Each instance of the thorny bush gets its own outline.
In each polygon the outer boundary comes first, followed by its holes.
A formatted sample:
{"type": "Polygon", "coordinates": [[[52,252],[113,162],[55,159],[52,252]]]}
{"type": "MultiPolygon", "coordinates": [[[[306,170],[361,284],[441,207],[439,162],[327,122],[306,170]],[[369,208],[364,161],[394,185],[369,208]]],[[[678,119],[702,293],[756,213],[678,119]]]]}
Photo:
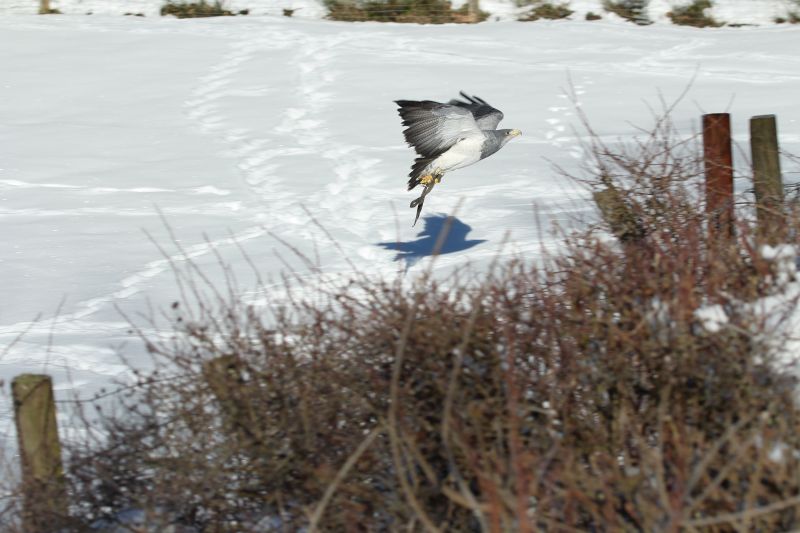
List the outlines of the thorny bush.
{"type": "Polygon", "coordinates": [[[745,216],[733,236],[708,244],[708,219],[695,191],[703,165],[696,139],[678,139],[668,121],[662,120],[634,146],[610,148],[594,138],[590,181],[611,228],[600,225],[565,237],[562,251],[538,264],[516,260],[494,267],[480,283],[468,282],[468,271],[457,271],[444,283],[431,276],[384,281],[357,275],[349,285],[324,287],[325,298],[285,301],[273,315],[233,298],[194,296],[199,302],[174,304],[172,336],[145,339],[149,350],[164,364],[144,375],[124,403],[123,416],[107,416],[103,443],[70,449],[68,475],[73,503],[70,527],[115,523],[123,511],[138,510],[148,530],[205,531],[787,531],[800,527],[800,431],[794,379],[778,358],[782,308],[766,316],[752,302],[782,293],[794,273],[763,254],[745,216]],[[724,316],[711,326],[702,316],[711,307],[724,316]]]}

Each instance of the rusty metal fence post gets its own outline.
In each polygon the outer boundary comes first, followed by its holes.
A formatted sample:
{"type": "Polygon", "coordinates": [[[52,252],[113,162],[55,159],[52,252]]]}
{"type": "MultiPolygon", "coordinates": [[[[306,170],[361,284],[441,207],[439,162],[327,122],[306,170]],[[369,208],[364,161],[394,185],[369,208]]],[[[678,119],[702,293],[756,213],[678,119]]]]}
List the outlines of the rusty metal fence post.
{"type": "Polygon", "coordinates": [[[734,224],[733,199],[733,169],[731,139],[730,115],[725,113],[703,115],[703,129],[704,163],[706,179],[706,211],[709,217],[708,233],[710,241],[718,241],[722,238],[727,238],[733,236],[734,224]]]}

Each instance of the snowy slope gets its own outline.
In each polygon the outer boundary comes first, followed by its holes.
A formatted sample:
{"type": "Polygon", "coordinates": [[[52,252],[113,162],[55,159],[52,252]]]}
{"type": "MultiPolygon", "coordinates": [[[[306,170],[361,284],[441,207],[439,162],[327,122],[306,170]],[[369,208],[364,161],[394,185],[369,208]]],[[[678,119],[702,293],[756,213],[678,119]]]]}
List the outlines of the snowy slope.
{"type": "MultiPolygon", "coordinates": [[[[156,209],[161,210],[186,253],[221,283],[215,252],[222,255],[245,287],[253,280],[236,247],[241,244],[266,279],[277,280],[287,262],[302,269],[282,241],[316,258],[325,276],[346,275],[353,267],[385,276],[404,270],[395,252],[377,244],[400,241],[424,252],[407,203],[415,196],[405,191],[405,177],[413,155],[403,143],[394,98],[449,99],[461,88],[484,97],[505,112],[504,126],[522,129],[524,135],[487,160],[451,175],[427,198],[425,214],[452,213],[456,206],[465,244],[438,261],[439,273],[468,261],[482,269],[500,249],[534,259],[551,239],[534,222],[570,224],[592,214],[581,188],[554,173],[553,163],[576,172],[586,157],[572,128],[579,128],[574,110],[564,93],[571,79],[582,106],[598,131],[609,139],[631,137],[635,124],[647,126],[659,92],[671,101],[695,78],[687,98],[676,108],[675,119],[683,132],[696,132],[701,112],[733,112],[735,138],[746,149],[748,117],[758,114],[778,114],[783,149],[800,154],[800,108],[796,105],[800,60],[795,52],[800,28],[787,26],[710,30],[604,22],[499,23],[470,26],[429,26],[350,24],[282,17],[250,17],[186,21],[131,17],[0,16],[0,216],[3,220],[0,262],[0,347],[26,333],[20,341],[0,353],[0,380],[28,371],[54,374],[61,399],[73,393],[87,396],[128,372],[116,353],[121,352],[137,364],[148,364],[121,314],[145,316],[179,298],[167,260],[145,234],[145,230],[179,262],[184,258],[172,245],[156,209]],[[339,241],[336,246],[312,223],[308,211],[339,241]]],[[[10,403],[0,395],[0,432],[10,446],[10,403]]],[[[409,276],[428,263],[424,257],[410,269],[409,276]]]]}

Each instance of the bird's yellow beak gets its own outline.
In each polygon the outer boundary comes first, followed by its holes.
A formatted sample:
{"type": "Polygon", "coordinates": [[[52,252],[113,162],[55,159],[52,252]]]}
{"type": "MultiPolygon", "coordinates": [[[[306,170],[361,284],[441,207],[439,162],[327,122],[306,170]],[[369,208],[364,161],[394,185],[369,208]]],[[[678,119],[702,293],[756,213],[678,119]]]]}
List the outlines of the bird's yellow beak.
{"type": "Polygon", "coordinates": [[[521,131],[517,129],[513,129],[510,133],[511,136],[518,136],[522,135],[522,133],[521,131]]]}

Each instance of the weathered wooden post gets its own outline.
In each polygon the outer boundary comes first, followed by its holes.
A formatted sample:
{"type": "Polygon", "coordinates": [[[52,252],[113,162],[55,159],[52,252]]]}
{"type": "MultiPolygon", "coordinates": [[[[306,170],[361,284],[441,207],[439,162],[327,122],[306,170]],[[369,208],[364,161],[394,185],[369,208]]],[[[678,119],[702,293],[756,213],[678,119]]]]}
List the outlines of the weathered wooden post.
{"type": "Polygon", "coordinates": [[[751,152],[754,176],[753,176],[756,201],[756,210],[759,235],[772,244],[780,240],[783,235],[783,205],[784,195],[779,156],[779,150],[776,119],[775,115],[754,116],[750,120],[751,152]]]}
{"type": "Polygon", "coordinates": [[[733,170],[730,123],[730,115],[725,113],[703,115],[703,136],[706,191],[706,211],[709,217],[709,240],[714,241],[733,236],[734,225],[733,202],[733,170]]]}
{"type": "Polygon", "coordinates": [[[54,531],[54,526],[66,520],[67,514],[67,501],[56,418],[54,398],[51,378],[45,375],[23,374],[12,380],[12,393],[22,470],[22,487],[24,499],[23,530],[32,533],[42,533],[54,531]]]}
{"type": "Polygon", "coordinates": [[[647,12],[647,5],[650,0],[629,0],[627,3],[633,15],[632,21],[639,25],[648,25],[653,23],[649,18],[647,12]]]}
{"type": "Polygon", "coordinates": [[[480,11],[479,0],[468,0],[467,7],[468,5],[468,13],[470,23],[475,23],[479,22],[480,18],[480,11]]]}
{"type": "Polygon", "coordinates": [[[50,0],[40,0],[39,14],[49,14],[53,13],[53,11],[50,6],[50,0]]]}

